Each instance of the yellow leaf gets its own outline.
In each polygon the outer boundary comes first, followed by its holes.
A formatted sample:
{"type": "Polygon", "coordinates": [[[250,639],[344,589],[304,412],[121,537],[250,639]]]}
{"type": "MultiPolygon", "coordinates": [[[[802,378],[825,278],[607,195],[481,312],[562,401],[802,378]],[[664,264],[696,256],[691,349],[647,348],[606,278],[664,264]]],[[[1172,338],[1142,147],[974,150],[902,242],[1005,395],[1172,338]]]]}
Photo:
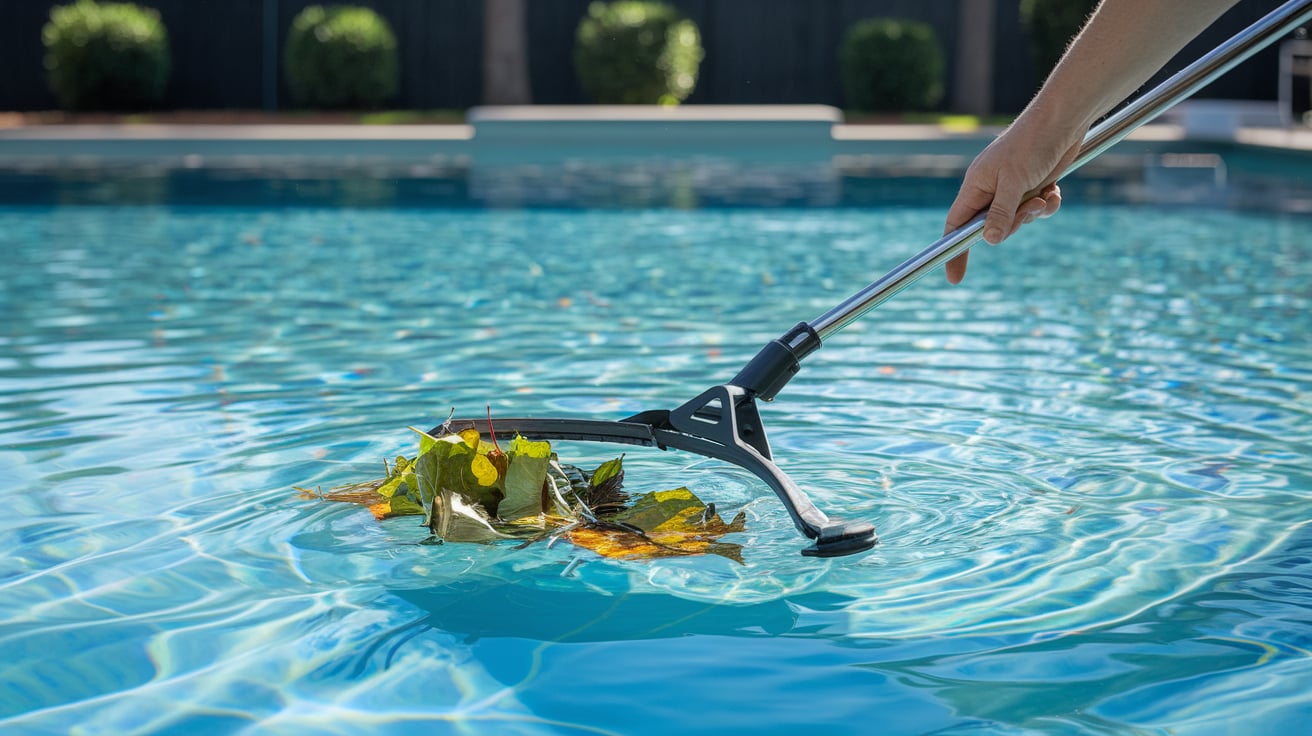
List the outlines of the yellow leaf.
{"type": "Polygon", "coordinates": [[[645,535],[622,528],[602,528],[589,526],[576,529],[569,533],[569,539],[573,544],[590,550],[602,556],[615,559],[638,560],[691,555],[714,554],[742,563],[741,545],[716,541],[719,535],[699,532],[671,531],[655,532],[645,535]]]}
{"type": "Polygon", "coordinates": [[[377,520],[405,515],[415,515],[425,513],[422,505],[405,493],[396,493],[401,488],[406,487],[399,476],[390,481],[381,479],[332,488],[326,492],[312,493],[300,488],[303,497],[312,497],[327,501],[352,503],[368,507],[377,520]]]}
{"type": "Polygon", "coordinates": [[[613,520],[633,525],[647,531],[666,528],[672,522],[677,523],[679,519],[701,514],[706,508],[704,503],[685,487],[647,493],[635,501],[632,506],[616,515],[613,520]]]}
{"type": "Polygon", "coordinates": [[[480,432],[476,429],[470,428],[460,432],[459,435],[465,444],[472,449],[477,450],[479,446],[480,438],[480,432]]]}
{"type": "Polygon", "coordinates": [[[391,501],[389,499],[372,505],[368,507],[376,520],[381,521],[393,515],[391,511],[391,501]]]}
{"type": "Polygon", "coordinates": [[[499,476],[498,471],[494,464],[484,455],[475,455],[471,463],[470,469],[478,483],[484,486],[495,486],[499,476]]]}

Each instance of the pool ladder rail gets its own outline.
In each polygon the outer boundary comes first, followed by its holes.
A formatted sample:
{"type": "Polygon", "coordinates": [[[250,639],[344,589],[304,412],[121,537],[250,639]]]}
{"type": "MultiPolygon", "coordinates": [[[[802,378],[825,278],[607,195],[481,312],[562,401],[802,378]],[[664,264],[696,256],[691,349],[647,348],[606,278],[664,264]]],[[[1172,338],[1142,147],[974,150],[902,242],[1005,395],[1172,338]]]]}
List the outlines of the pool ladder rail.
{"type": "MultiPolygon", "coordinates": [[[[565,440],[615,443],[683,450],[735,464],[752,472],[775,492],[799,531],[812,542],[801,554],[829,558],[867,551],[879,542],[873,524],[830,519],[813,504],[805,492],[775,464],[756,401],[771,401],[799,370],[801,361],[820,347],[823,341],[943,263],[966,251],[979,241],[985,217],[984,213],[943,237],[814,320],[797,325],[765,346],[731,381],[710,388],[675,409],[645,411],[618,421],[557,418],[498,418],[499,428],[536,440],[565,440]]],[[[1067,174],[1084,165],[1141,126],[1188,97],[1258,51],[1312,19],[1312,0],[1290,0],[1179,72],[1091,128],[1067,174]]],[[[432,431],[474,429],[486,434],[486,425],[478,420],[457,418],[432,431]]]]}

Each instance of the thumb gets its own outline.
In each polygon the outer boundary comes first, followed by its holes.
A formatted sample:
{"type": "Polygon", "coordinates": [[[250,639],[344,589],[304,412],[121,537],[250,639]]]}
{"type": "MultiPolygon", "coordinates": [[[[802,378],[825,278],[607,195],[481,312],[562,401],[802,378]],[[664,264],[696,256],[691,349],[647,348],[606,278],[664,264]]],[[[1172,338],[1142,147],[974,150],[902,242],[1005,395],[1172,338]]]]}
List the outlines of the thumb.
{"type": "Polygon", "coordinates": [[[946,219],[944,230],[944,235],[966,224],[987,207],[994,200],[993,193],[975,186],[963,185],[956,198],[949,209],[946,219]]]}

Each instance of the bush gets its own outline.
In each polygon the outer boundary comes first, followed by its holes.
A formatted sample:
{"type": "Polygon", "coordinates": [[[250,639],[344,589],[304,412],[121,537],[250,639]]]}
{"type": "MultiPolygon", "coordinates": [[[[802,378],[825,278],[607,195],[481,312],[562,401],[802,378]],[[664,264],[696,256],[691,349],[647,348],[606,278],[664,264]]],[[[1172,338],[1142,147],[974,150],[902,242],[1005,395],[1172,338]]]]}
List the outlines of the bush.
{"type": "Polygon", "coordinates": [[[915,111],[933,108],[942,98],[944,87],[944,59],[935,34],[928,24],[908,20],[881,18],[871,18],[859,22],[850,28],[840,49],[840,64],[844,89],[849,108],[866,111],[915,111]]]}
{"type": "Polygon", "coordinates": [[[286,79],[294,100],[299,105],[312,108],[376,108],[395,94],[399,86],[399,63],[396,39],[387,22],[371,9],[352,6],[316,6],[308,6],[294,18],[288,37],[284,57],[286,79]]]}
{"type": "Polygon", "coordinates": [[[574,62],[579,80],[587,94],[596,102],[604,104],[677,104],[687,98],[695,88],[700,63],[704,55],[697,25],[665,3],[621,0],[613,3],[593,2],[577,29],[574,62]]]}
{"type": "Polygon", "coordinates": [[[1060,58],[1070,41],[1083,25],[1098,3],[1098,0],[1020,0],[1020,10],[1022,22],[1029,32],[1036,66],[1042,76],[1046,76],[1060,58]]]}
{"type": "Polygon", "coordinates": [[[126,3],[97,3],[92,0],[79,0],[76,4],[52,7],[49,22],[43,27],[42,38],[46,50],[44,61],[50,86],[62,107],[68,110],[117,110],[140,109],[157,103],[162,96],[169,76],[170,62],[167,34],[157,11],[126,3]]]}

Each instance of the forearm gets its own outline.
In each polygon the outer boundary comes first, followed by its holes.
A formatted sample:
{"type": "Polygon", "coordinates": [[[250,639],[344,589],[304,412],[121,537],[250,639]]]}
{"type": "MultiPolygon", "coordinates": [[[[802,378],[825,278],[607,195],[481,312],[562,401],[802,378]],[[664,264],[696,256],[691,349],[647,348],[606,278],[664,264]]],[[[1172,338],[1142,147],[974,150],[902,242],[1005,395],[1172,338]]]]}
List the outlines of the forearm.
{"type": "MultiPolygon", "coordinates": [[[[1138,89],[1190,41],[1238,0],[1103,0],[1025,111],[971,163],[945,220],[945,232],[961,227],[979,212],[988,211],[982,231],[985,241],[996,245],[1028,221],[1056,213],[1062,200],[1057,181],[1078,154],[1082,140],[1091,125],[1138,89]]],[[[947,278],[957,284],[965,274],[967,253],[962,253],[947,264],[947,278]]]]}
{"type": "Polygon", "coordinates": [[[1103,0],[1027,109],[1026,116],[1069,130],[1086,129],[1140,87],[1192,39],[1238,0],[1103,0]]]}

